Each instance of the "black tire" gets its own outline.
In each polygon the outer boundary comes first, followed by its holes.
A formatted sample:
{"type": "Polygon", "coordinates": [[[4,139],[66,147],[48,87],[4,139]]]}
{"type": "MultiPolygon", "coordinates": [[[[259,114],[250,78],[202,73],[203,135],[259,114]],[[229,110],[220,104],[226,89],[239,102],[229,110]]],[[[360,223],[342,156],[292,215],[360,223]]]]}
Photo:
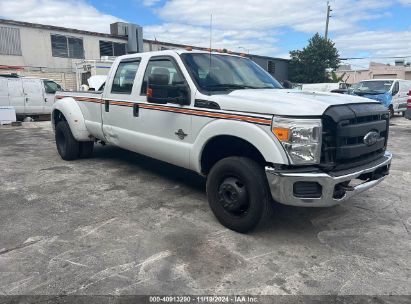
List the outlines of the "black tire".
{"type": "Polygon", "coordinates": [[[77,159],[79,155],[79,143],[73,136],[67,121],[61,121],[56,125],[55,132],[55,136],[56,144],[58,152],[62,159],[69,161],[72,160],[77,159]]]}
{"type": "Polygon", "coordinates": [[[80,142],[79,145],[79,157],[82,158],[89,158],[92,156],[94,148],[94,142],[92,141],[89,141],[85,142],[80,142]]]}
{"type": "Polygon", "coordinates": [[[264,169],[254,161],[250,159],[242,157],[228,157],[217,162],[211,170],[207,178],[206,186],[208,199],[210,207],[214,214],[221,224],[230,229],[242,233],[246,233],[265,223],[272,216],[274,202],[272,201],[264,169]]]}
{"type": "Polygon", "coordinates": [[[394,115],[394,110],[392,104],[389,108],[389,113],[391,119],[394,115]]]}

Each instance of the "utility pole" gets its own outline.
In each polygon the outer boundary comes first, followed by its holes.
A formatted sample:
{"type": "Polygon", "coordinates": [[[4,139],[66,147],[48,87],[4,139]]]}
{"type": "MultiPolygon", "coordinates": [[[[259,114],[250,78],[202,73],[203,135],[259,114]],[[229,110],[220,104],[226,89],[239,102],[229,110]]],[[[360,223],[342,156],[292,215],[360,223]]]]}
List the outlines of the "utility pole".
{"type": "Polygon", "coordinates": [[[325,39],[328,39],[328,31],[329,25],[330,13],[332,10],[331,11],[331,7],[328,0],[327,2],[327,15],[326,24],[325,35],[325,39]]]}

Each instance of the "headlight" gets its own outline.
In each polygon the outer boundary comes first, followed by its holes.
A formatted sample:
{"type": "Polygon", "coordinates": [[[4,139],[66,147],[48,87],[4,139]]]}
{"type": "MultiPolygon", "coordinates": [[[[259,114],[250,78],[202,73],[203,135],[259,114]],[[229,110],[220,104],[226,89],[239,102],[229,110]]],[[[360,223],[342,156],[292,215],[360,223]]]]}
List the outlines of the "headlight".
{"type": "Polygon", "coordinates": [[[321,155],[321,143],[322,125],[320,119],[302,119],[294,118],[274,117],[272,124],[272,131],[282,144],[290,160],[293,165],[298,165],[319,164],[321,155]]]}

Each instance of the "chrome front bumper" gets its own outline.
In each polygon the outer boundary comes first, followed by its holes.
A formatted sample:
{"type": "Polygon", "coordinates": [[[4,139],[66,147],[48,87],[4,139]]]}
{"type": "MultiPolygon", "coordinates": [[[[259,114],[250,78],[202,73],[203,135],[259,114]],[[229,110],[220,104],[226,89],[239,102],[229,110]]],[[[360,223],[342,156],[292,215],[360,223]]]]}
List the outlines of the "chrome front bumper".
{"type": "Polygon", "coordinates": [[[388,174],[392,158],[392,153],[386,152],[384,156],[378,160],[369,164],[354,169],[356,170],[341,172],[332,175],[324,172],[295,172],[279,171],[271,167],[266,167],[265,169],[272,196],[274,200],[280,203],[288,205],[310,207],[327,207],[339,204],[345,201],[353,196],[371,188],[380,183],[386,177],[376,172],[386,172],[388,174]],[[294,192],[294,184],[297,182],[315,182],[321,185],[322,191],[319,198],[295,196],[294,192]],[[361,176],[369,175],[375,173],[375,177],[355,186],[350,187],[350,190],[346,190],[342,197],[335,195],[336,186],[342,183],[357,179],[361,176]]]}

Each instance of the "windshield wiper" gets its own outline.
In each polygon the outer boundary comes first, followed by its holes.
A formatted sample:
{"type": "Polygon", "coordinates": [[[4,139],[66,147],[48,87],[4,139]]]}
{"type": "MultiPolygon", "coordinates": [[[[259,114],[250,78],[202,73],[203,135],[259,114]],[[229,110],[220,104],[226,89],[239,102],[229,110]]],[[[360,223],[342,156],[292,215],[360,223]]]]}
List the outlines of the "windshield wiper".
{"type": "Polygon", "coordinates": [[[374,95],[383,94],[385,93],[380,91],[374,90],[354,90],[354,93],[358,95],[374,95]]]}

